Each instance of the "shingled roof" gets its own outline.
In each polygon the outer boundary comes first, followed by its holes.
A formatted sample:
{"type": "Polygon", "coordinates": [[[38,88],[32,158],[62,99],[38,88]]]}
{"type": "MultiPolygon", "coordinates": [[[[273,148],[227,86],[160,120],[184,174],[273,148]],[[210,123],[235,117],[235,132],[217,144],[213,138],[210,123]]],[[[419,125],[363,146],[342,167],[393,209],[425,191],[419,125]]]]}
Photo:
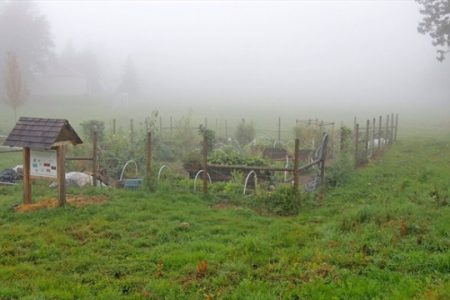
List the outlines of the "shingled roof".
{"type": "Polygon", "coordinates": [[[35,149],[50,149],[58,142],[70,142],[74,145],[83,143],[80,138],[66,119],[51,119],[39,118],[21,117],[13,129],[9,134],[3,145],[14,147],[27,147],[35,149]]]}

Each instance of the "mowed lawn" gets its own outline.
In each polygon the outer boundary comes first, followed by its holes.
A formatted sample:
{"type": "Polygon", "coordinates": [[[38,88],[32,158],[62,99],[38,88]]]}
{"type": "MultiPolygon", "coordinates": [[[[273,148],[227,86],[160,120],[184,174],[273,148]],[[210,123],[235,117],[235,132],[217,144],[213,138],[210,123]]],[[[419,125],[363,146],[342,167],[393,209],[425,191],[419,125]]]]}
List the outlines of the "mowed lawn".
{"type": "MultiPolygon", "coordinates": [[[[70,190],[71,194],[105,195],[109,201],[79,208],[69,207],[22,213],[15,212],[11,207],[21,199],[21,187],[0,187],[0,299],[450,299],[450,139],[428,140],[410,138],[391,147],[382,158],[356,171],[347,185],[324,189],[314,195],[304,195],[300,215],[288,217],[263,215],[238,204],[240,199],[229,199],[212,195],[208,199],[193,193],[184,186],[174,184],[153,192],[109,190],[70,190]]],[[[43,185],[35,187],[35,199],[56,194],[43,185]]]]}

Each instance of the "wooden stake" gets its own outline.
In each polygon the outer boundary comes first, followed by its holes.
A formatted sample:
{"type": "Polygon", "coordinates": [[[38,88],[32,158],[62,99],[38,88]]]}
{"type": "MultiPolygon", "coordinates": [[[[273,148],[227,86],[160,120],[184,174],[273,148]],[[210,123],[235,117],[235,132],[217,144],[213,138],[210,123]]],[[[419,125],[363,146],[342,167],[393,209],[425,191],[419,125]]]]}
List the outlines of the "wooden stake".
{"type": "Polygon", "coordinates": [[[373,155],[375,150],[374,149],[374,141],[376,134],[376,118],[373,118],[372,127],[372,136],[371,140],[372,148],[372,155],[373,155]]]}
{"type": "Polygon", "coordinates": [[[147,183],[150,183],[151,181],[152,169],[152,138],[151,131],[148,131],[147,134],[147,147],[146,155],[147,153],[146,162],[146,169],[147,183]]]}
{"type": "Polygon", "coordinates": [[[394,139],[396,142],[397,138],[398,130],[398,125],[399,115],[397,112],[395,122],[395,135],[394,139]]]}
{"type": "Polygon", "coordinates": [[[208,135],[204,134],[203,139],[203,193],[206,195],[208,192],[208,168],[207,164],[208,150],[207,136],[208,135]]]}
{"type": "Polygon", "coordinates": [[[359,165],[358,160],[358,152],[359,136],[359,125],[357,122],[355,125],[355,150],[355,165],[357,166],[359,165]]]}
{"type": "Polygon", "coordinates": [[[227,120],[225,120],[225,137],[228,142],[228,127],[227,120]]]}
{"type": "Polygon", "coordinates": [[[394,113],[392,113],[391,116],[391,123],[390,138],[390,143],[393,144],[394,140],[394,113]]]}
{"type": "Polygon", "coordinates": [[[133,119],[130,119],[130,144],[133,145],[134,143],[134,132],[133,119]]]}
{"type": "Polygon", "coordinates": [[[379,116],[379,120],[378,135],[378,151],[380,151],[381,147],[382,130],[382,116],[379,116]]]}
{"type": "Polygon", "coordinates": [[[369,135],[370,120],[367,120],[366,125],[365,142],[365,154],[364,161],[366,161],[368,156],[369,140],[369,135]]]}
{"type": "Polygon", "coordinates": [[[294,166],[293,171],[294,181],[294,185],[293,187],[295,192],[298,192],[299,182],[299,169],[298,171],[299,163],[299,140],[297,137],[295,140],[294,159],[294,166]]]}
{"type": "Polygon", "coordinates": [[[57,147],[57,171],[58,193],[58,205],[60,206],[64,206],[66,202],[66,191],[65,170],[65,145],[61,145],[57,147]]]}
{"type": "Polygon", "coordinates": [[[92,170],[93,182],[93,186],[96,187],[97,185],[97,133],[95,130],[93,133],[93,140],[92,145],[93,143],[92,160],[92,170]]]}
{"type": "Polygon", "coordinates": [[[320,173],[321,183],[324,184],[325,184],[325,164],[327,153],[327,151],[328,137],[325,138],[325,134],[324,133],[322,140],[323,140],[322,149],[322,154],[320,167],[321,167],[320,173]]]}
{"type": "Polygon", "coordinates": [[[335,152],[335,124],[333,121],[332,125],[331,134],[331,156],[333,159],[335,152]]]}
{"type": "Polygon", "coordinates": [[[389,137],[389,115],[387,115],[386,120],[386,124],[385,139],[385,145],[389,144],[388,143],[388,140],[390,144],[389,137]]]}
{"type": "Polygon", "coordinates": [[[279,117],[278,120],[278,141],[282,140],[281,139],[281,117],[279,117]]]}
{"type": "Polygon", "coordinates": [[[23,196],[23,200],[24,204],[32,204],[31,191],[30,168],[30,148],[26,147],[27,148],[23,148],[23,183],[24,187],[23,196]]]}

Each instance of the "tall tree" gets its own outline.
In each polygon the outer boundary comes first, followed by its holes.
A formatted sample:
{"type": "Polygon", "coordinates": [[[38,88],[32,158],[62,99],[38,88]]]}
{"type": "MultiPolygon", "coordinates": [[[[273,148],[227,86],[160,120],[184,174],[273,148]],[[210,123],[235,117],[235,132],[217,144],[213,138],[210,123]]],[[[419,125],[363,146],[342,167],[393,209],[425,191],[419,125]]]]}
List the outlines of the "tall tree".
{"type": "Polygon", "coordinates": [[[21,106],[25,102],[28,92],[25,86],[23,81],[20,67],[16,55],[13,53],[8,53],[7,55],[5,72],[4,77],[4,84],[6,97],[4,97],[7,104],[13,108],[15,121],[17,120],[17,108],[21,106]]]}
{"type": "Polygon", "coordinates": [[[14,53],[21,64],[23,79],[28,79],[35,73],[43,70],[48,62],[52,57],[52,50],[53,44],[50,33],[49,24],[45,16],[40,13],[35,3],[27,0],[21,1],[10,1],[4,2],[0,9],[0,69],[5,67],[4,58],[8,52],[14,53]]]}
{"type": "Polygon", "coordinates": [[[418,27],[418,31],[423,34],[428,34],[432,39],[432,43],[437,49],[437,59],[442,62],[445,58],[445,55],[450,52],[450,0],[416,0],[421,6],[420,13],[424,16],[418,27]]]}

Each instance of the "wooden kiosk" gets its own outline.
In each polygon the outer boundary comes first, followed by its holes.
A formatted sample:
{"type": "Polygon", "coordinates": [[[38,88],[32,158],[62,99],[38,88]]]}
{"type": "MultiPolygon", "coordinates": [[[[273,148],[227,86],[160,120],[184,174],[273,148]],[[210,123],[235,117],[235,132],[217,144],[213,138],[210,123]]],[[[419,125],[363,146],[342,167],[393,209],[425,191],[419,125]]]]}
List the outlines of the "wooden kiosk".
{"type": "Polygon", "coordinates": [[[75,145],[83,143],[79,136],[71,126],[67,120],[61,119],[51,119],[39,118],[21,117],[13,129],[9,134],[3,145],[14,147],[23,147],[23,179],[24,189],[23,198],[24,204],[32,204],[31,189],[31,176],[36,177],[57,178],[59,192],[58,194],[59,206],[65,205],[66,200],[65,177],[65,153],[66,145],[70,144],[75,145]]]}

